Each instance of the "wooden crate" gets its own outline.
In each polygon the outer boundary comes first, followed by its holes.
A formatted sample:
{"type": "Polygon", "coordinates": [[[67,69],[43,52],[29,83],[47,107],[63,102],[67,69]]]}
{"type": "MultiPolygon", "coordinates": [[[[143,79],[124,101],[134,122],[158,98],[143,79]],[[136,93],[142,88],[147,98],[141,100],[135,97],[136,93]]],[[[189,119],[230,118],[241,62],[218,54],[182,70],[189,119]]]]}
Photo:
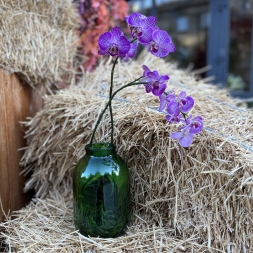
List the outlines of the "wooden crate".
{"type": "Polygon", "coordinates": [[[6,71],[0,68],[0,106],[1,110],[0,115],[0,188],[0,199],[2,204],[3,210],[0,207],[0,221],[3,221],[4,217],[4,212],[6,213],[17,210],[24,206],[29,200],[29,195],[23,193],[24,184],[27,178],[19,175],[22,169],[19,165],[20,160],[24,152],[18,150],[26,145],[26,142],[24,138],[24,133],[25,129],[21,127],[20,121],[25,121],[27,116],[33,116],[42,106],[42,102],[41,93],[39,93],[29,86],[21,82],[17,76],[6,71]]]}

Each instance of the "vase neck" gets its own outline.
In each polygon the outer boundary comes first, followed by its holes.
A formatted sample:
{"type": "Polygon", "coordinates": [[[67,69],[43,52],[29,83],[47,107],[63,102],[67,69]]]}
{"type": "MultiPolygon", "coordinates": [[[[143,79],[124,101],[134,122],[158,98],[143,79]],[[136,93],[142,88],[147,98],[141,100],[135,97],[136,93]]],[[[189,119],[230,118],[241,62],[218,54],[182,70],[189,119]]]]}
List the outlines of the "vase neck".
{"type": "Polygon", "coordinates": [[[100,157],[109,156],[115,154],[116,147],[110,143],[93,143],[90,147],[90,144],[89,144],[85,146],[86,153],[90,154],[91,156],[100,157]]]}

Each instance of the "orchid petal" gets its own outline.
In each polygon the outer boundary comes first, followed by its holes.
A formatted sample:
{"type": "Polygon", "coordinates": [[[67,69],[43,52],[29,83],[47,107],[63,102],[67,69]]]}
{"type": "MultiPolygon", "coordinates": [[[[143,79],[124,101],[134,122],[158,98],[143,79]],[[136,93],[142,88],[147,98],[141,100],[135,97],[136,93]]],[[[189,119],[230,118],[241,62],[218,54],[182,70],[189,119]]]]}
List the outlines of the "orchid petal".
{"type": "Polygon", "coordinates": [[[142,67],[144,71],[143,76],[147,76],[147,73],[152,71],[145,65],[142,66],[142,67]]]}
{"type": "Polygon", "coordinates": [[[147,17],[139,13],[133,13],[128,17],[127,22],[130,26],[137,27],[141,27],[142,23],[143,25],[143,20],[147,19],[145,18],[147,17]]]}
{"type": "Polygon", "coordinates": [[[153,72],[149,72],[147,73],[147,77],[149,77],[151,79],[158,79],[159,75],[156,74],[154,70],[153,72]]]}
{"type": "Polygon", "coordinates": [[[181,91],[179,95],[178,96],[179,101],[180,100],[185,98],[186,96],[186,92],[185,91],[181,91]]]}
{"type": "Polygon", "coordinates": [[[152,35],[152,39],[158,44],[170,44],[172,42],[170,37],[166,31],[160,30],[155,30],[152,35]]]}
{"type": "Polygon", "coordinates": [[[166,100],[169,102],[172,100],[176,100],[176,95],[172,93],[171,93],[166,96],[166,100]]]}
{"type": "Polygon", "coordinates": [[[154,27],[155,28],[156,21],[156,17],[152,16],[150,16],[146,18],[143,23],[143,28],[154,27]]]}
{"type": "Polygon", "coordinates": [[[159,97],[160,103],[159,112],[163,111],[166,106],[166,102],[167,104],[166,98],[164,94],[161,94],[159,97]]]}
{"type": "Polygon", "coordinates": [[[196,117],[191,120],[193,120],[202,121],[202,117],[200,116],[196,116],[196,117]]]}
{"type": "Polygon", "coordinates": [[[104,55],[108,54],[108,50],[105,50],[99,49],[98,52],[100,55],[104,55]]]}
{"type": "Polygon", "coordinates": [[[103,50],[105,50],[109,48],[111,44],[112,36],[112,34],[110,32],[106,32],[104,33],[99,37],[98,42],[99,47],[103,50]]]}
{"type": "Polygon", "coordinates": [[[112,27],[111,34],[117,38],[115,39],[119,39],[119,37],[123,35],[123,33],[119,27],[114,27],[113,29],[112,27]]]}
{"type": "Polygon", "coordinates": [[[130,49],[130,44],[126,37],[124,36],[120,36],[120,38],[118,40],[119,54],[122,55],[128,53],[128,52],[130,49]]]}
{"type": "Polygon", "coordinates": [[[150,93],[151,92],[153,87],[152,84],[145,84],[145,88],[147,93],[150,93]]]}
{"type": "Polygon", "coordinates": [[[164,76],[160,76],[160,82],[164,82],[170,79],[168,75],[162,75],[164,76]]]}
{"type": "Polygon", "coordinates": [[[153,73],[155,73],[158,78],[159,76],[159,74],[157,70],[154,70],[153,73]]]}
{"type": "Polygon", "coordinates": [[[180,113],[180,109],[178,103],[174,100],[170,101],[170,102],[167,107],[167,110],[168,114],[173,115],[178,115],[180,113]]]}
{"type": "Polygon", "coordinates": [[[184,133],[184,136],[178,140],[179,144],[183,147],[188,147],[192,144],[193,140],[193,135],[189,133],[188,134],[184,133]]]}
{"type": "Polygon", "coordinates": [[[152,40],[152,35],[153,29],[151,28],[146,28],[148,29],[144,29],[142,30],[142,34],[138,39],[138,40],[141,44],[148,45],[152,40]]]}
{"type": "Polygon", "coordinates": [[[130,49],[128,53],[128,55],[131,59],[132,58],[135,56],[138,44],[137,43],[134,43],[130,44],[130,49]]]}
{"type": "Polygon", "coordinates": [[[165,44],[164,43],[160,43],[159,46],[161,49],[166,50],[170,53],[175,51],[176,49],[175,45],[173,43],[169,43],[165,44]]]}
{"type": "Polygon", "coordinates": [[[202,120],[198,120],[197,122],[197,120],[193,120],[190,125],[190,130],[188,131],[192,134],[197,134],[201,132],[203,128],[203,124],[202,120]]]}
{"type": "Polygon", "coordinates": [[[151,48],[149,48],[149,52],[151,52],[151,54],[157,57],[162,58],[167,56],[171,51],[166,48],[163,48],[159,47],[159,44],[158,47],[158,51],[156,52],[151,51],[151,48]]]}
{"type": "Polygon", "coordinates": [[[194,105],[194,99],[190,96],[188,96],[184,99],[183,100],[185,104],[182,104],[181,109],[182,112],[185,113],[186,113],[190,110],[191,110],[194,105]]]}
{"type": "Polygon", "coordinates": [[[129,56],[127,54],[123,57],[122,58],[124,62],[128,62],[129,60],[129,56]]]}
{"type": "Polygon", "coordinates": [[[177,140],[183,137],[183,132],[174,132],[173,134],[172,132],[170,136],[172,139],[176,139],[177,140]]]}
{"type": "Polygon", "coordinates": [[[167,84],[162,84],[158,86],[153,86],[152,93],[156,96],[160,96],[165,90],[167,86],[165,85],[167,84]]]}

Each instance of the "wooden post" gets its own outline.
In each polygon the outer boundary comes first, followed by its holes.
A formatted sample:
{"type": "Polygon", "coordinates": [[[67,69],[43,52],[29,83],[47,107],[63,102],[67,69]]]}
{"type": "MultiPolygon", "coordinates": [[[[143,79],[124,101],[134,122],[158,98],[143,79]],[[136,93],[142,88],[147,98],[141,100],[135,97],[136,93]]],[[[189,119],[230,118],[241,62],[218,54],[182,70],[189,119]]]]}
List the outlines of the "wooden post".
{"type": "Polygon", "coordinates": [[[0,109],[1,107],[0,116],[0,201],[1,199],[3,210],[0,206],[0,221],[3,221],[4,217],[3,211],[6,213],[20,209],[29,201],[28,195],[23,193],[24,184],[27,179],[19,175],[22,169],[19,165],[20,160],[24,152],[18,151],[18,150],[26,145],[26,141],[24,138],[24,133],[25,129],[21,127],[20,121],[25,121],[28,116],[33,116],[42,106],[42,98],[37,95],[33,88],[28,85],[22,83],[15,74],[12,74],[0,68],[0,109]]]}

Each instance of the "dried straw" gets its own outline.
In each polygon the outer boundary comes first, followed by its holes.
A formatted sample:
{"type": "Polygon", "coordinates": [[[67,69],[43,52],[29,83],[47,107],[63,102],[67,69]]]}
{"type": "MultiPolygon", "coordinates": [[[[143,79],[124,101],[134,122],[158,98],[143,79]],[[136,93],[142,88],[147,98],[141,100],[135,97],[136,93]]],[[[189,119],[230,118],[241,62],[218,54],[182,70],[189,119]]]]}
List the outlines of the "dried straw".
{"type": "MultiPolygon", "coordinates": [[[[87,73],[82,84],[67,91],[62,91],[54,95],[45,97],[45,108],[25,124],[29,128],[26,137],[29,142],[22,160],[23,173],[33,172],[32,178],[26,183],[26,190],[35,187],[37,198],[36,204],[32,203],[26,208],[16,213],[17,218],[0,225],[6,230],[2,236],[7,243],[23,252],[34,252],[45,247],[47,252],[107,252],[247,252],[253,252],[253,235],[252,151],[252,112],[235,106],[239,103],[228,96],[225,90],[220,90],[201,81],[197,81],[194,75],[178,69],[174,64],[149,56],[142,56],[132,64],[120,63],[116,68],[115,86],[127,83],[142,74],[141,63],[147,64],[151,69],[156,68],[161,73],[170,75],[169,87],[179,92],[182,88],[196,99],[194,114],[203,116],[205,125],[203,132],[195,137],[193,145],[187,149],[183,149],[168,135],[177,128],[173,125],[167,124],[163,114],[157,112],[158,100],[151,95],[145,94],[143,87],[131,87],[122,91],[119,95],[120,99],[113,102],[116,127],[115,132],[115,139],[119,154],[126,160],[131,172],[132,217],[129,229],[123,237],[111,239],[84,238],[76,233],[73,226],[71,191],[71,179],[74,166],[78,160],[84,153],[84,146],[89,140],[96,119],[106,102],[102,94],[107,94],[111,66],[108,62],[99,66],[94,73],[87,73]]],[[[97,141],[109,141],[109,118],[107,114],[96,136],[97,141]]]]}
{"type": "Polygon", "coordinates": [[[76,31],[79,20],[76,9],[71,0],[64,1],[60,0],[53,1],[49,0],[40,1],[34,0],[29,1],[25,0],[14,1],[12,0],[0,0],[0,67],[16,73],[31,86],[36,87],[39,83],[48,87],[59,84],[61,81],[68,85],[74,77],[74,58],[76,57],[78,36],[77,38],[76,31]]]}
{"type": "MultiPolygon", "coordinates": [[[[136,218],[137,223],[131,224],[128,228],[125,235],[114,239],[92,238],[88,238],[83,236],[76,231],[73,222],[72,194],[66,189],[60,192],[56,190],[49,192],[49,196],[45,199],[37,199],[36,203],[32,202],[24,209],[14,214],[14,220],[9,220],[0,225],[8,231],[1,234],[1,238],[5,238],[7,244],[12,245],[13,251],[22,252],[87,252],[91,253],[100,252],[118,253],[125,252],[173,252],[177,253],[186,252],[210,252],[211,249],[204,245],[200,245],[195,242],[194,236],[185,240],[169,236],[173,232],[169,228],[153,226],[147,226],[146,222],[140,217],[136,218]]],[[[214,250],[214,252],[223,252],[214,250]]]]}

